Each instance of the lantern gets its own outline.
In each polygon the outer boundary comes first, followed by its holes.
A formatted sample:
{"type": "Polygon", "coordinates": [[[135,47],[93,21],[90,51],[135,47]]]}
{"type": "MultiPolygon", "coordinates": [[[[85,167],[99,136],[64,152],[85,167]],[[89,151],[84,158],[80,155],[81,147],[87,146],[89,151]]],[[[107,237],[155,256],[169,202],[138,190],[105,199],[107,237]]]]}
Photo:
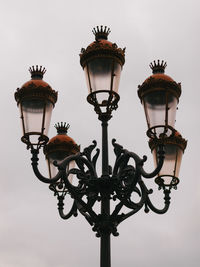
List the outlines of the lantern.
{"type": "Polygon", "coordinates": [[[117,104],[119,100],[118,90],[120,78],[122,67],[125,61],[125,49],[118,48],[116,44],[111,42],[107,40],[107,37],[110,32],[109,28],[101,26],[93,29],[93,31],[96,40],[92,43],[85,49],[82,48],[80,56],[80,62],[83,69],[85,73],[87,85],[89,93],[87,99],[90,104],[94,105],[96,113],[99,114],[105,113],[110,114],[112,110],[117,108],[117,104]]]}
{"type": "Polygon", "coordinates": [[[172,134],[174,125],[175,123],[177,106],[181,92],[181,87],[180,83],[176,83],[173,79],[165,74],[164,73],[167,64],[159,61],[150,64],[150,68],[152,69],[153,73],[149,78],[145,80],[143,84],[138,86],[138,95],[144,107],[145,114],[148,127],[147,135],[151,138],[154,136],[158,137],[163,134],[169,136],[172,134]]]}
{"type": "Polygon", "coordinates": [[[18,88],[15,94],[15,98],[20,110],[20,114],[22,122],[23,135],[21,140],[29,146],[32,145],[38,145],[44,144],[48,142],[48,138],[47,136],[50,123],[51,115],[54,106],[57,100],[57,93],[49,85],[49,84],[43,81],[43,76],[47,69],[41,67],[35,66],[37,67],[32,66],[29,70],[31,74],[31,80],[27,82],[20,88],[18,88]]]}
{"type": "Polygon", "coordinates": [[[155,182],[161,187],[172,187],[176,188],[176,186],[179,182],[179,173],[182,157],[183,154],[187,144],[187,141],[184,139],[182,137],[176,130],[174,134],[168,137],[164,137],[159,139],[150,139],[149,144],[150,147],[153,154],[153,155],[155,166],[157,166],[158,160],[158,156],[157,152],[159,144],[163,144],[165,148],[165,157],[163,165],[158,175],[158,177],[156,177],[155,182]]]}
{"type": "MultiPolygon", "coordinates": [[[[61,121],[60,125],[58,122],[55,126],[57,130],[57,135],[49,140],[48,144],[44,147],[44,153],[46,157],[47,163],[48,165],[49,177],[52,178],[56,175],[58,171],[57,167],[53,164],[55,160],[58,164],[61,162],[67,157],[71,155],[73,155],[79,152],[80,148],[75,142],[72,138],[67,135],[68,127],[69,129],[69,124],[63,123],[61,121]]],[[[75,162],[71,161],[68,167],[67,171],[75,166],[75,162]]],[[[72,175],[71,175],[67,178],[72,182],[72,175]]]]}

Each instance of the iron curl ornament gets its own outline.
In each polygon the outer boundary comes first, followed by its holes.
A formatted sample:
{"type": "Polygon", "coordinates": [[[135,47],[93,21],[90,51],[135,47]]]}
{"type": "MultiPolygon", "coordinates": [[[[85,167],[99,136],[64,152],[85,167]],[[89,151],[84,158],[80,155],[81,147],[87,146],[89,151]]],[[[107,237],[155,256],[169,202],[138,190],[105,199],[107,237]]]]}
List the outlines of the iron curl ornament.
{"type": "Polygon", "coordinates": [[[32,168],[37,178],[42,182],[50,184],[49,188],[53,191],[58,200],[58,208],[61,218],[68,219],[72,216],[77,216],[79,211],[93,227],[93,231],[97,232],[97,237],[101,237],[103,232],[107,232],[116,236],[118,235],[117,226],[123,221],[137,212],[143,207],[145,207],[145,212],[149,212],[151,210],[159,214],[167,213],[170,203],[170,189],[165,188],[163,191],[164,193],[164,209],[157,209],[151,202],[149,195],[153,193],[153,190],[146,187],[144,180],[155,177],[161,169],[164,161],[164,146],[160,145],[158,150],[159,158],[159,163],[155,170],[151,173],[146,173],[143,167],[146,157],[141,158],[136,154],[124,149],[121,145],[117,144],[114,138],[112,142],[116,156],[116,160],[112,171],[107,175],[99,177],[97,175],[96,168],[96,164],[99,153],[99,149],[96,149],[96,153],[92,157],[92,153],[96,146],[96,141],[95,141],[81,153],[67,157],[62,163],[58,164],[54,161],[54,165],[58,167],[58,172],[56,176],[50,179],[42,175],[38,168],[38,159],[39,149],[31,148],[32,158],[32,168]],[[115,201],[119,201],[112,213],[106,217],[96,213],[93,208],[96,202],[100,202],[104,198],[115,201]],[[64,214],[64,200],[67,194],[74,200],[68,213],[64,214]],[[72,174],[77,177],[78,183],[75,187],[67,178],[72,174]],[[134,193],[138,194],[140,198],[140,202],[135,202],[130,198],[134,193]],[[76,161],[76,167],[66,171],[67,167],[71,161],[76,161]],[[120,213],[123,207],[131,209],[130,213],[120,213]],[[135,161],[135,166],[128,164],[131,159],[135,161]],[[84,200],[85,196],[87,201],[84,200]]]}
{"type": "Polygon", "coordinates": [[[100,26],[93,30],[96,40],[86,48],[81,50],[80,63],[85,73],[88,90],[87,100],[94,108],[102,127],[102,144],[101,148],[102,164],[101,176],[97,172],[97,162],[100,152],[96,140],[81,152],[79,147],[72,138],[67,135],[69,124],[61,122],[56,124],[57,135],[49,140],[47,135],[52,111],[57,100],[57,92],[42,80],[46,69],[38,66],[30,68],[31,79],[15,92],[15,98],[20,110],[20,117],[22,121],[23,134],[22,141],[26,144],[32,155],[31,161],[34,174],[42,182],[49,184],[49,188],[57,199],[59,215],[62,219],[66,220],[80,213],[87,221],[91,225],[92,229],[100,239],[100,267],[111,267],[110,238],[111,234],[115,236],[119,235],[117,228],[119,224],[138,212],[143,208],[146,213],[150,211],[160,214],[166,213],[170,205],[170,194],[172,189],[177,189],[179,172],[182,158],[187,142],[174,128],[177,106],[181,93],[181,85],[165,74],[166,62],[158,60],[150,64],[153,74],[138,86],[138,95],[144,108],[148,128],[147,135],[155,166],[153,171],[149,173],[145,171],[146,156],[140,157],[135,153],[125,149],[113,139],[112,143],[115,156],[115,162],[112,168],[109,164],[108,153],[108,122],[112,117],[112,112],[117,109],[120,98],[118,92],[119,82],[122,69],[125,62],[125,50],[107,40],[110,29],[106,27],[100,26]],[[150,198],[154,191],[146,186],[145,180],[153,179],[163,193],[163,208],[157,208],[150,198]],[[49,176],[45,177],[41,173],[38,166],[39,160],[39,154],[42,149],[47,161],[49,176]],[[111,200],[114,204],[111,211],[110,204],[111,200]],[[73,199],[70,206],[68,199],[73,199]],[[69,207],[65,208],[66,202],[69,207]]]}

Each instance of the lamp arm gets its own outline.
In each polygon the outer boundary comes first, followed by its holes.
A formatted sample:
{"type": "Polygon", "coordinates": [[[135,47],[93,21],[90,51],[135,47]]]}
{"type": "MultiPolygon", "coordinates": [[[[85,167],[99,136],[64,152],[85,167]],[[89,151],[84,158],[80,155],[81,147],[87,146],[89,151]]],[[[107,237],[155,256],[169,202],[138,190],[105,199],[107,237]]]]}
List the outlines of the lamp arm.
{"type": "Polygon", "coordinates": [[[90,174],[90,177],[95,178],[93,179],[97,178],[96,172],[94,167],[92,163],[86,158],[84,158],[83,153],[77,153],[77,154],[66,157],[60,164],[56,164],[56,161],[54,164],[60,169],[65,170],[69,163],[74,160],[77,164],[80,170],[83,171],[84,171],[84,164],[86,165],[90,174]]]}
{"type": "Polygon", "coordinates": [[[137,203],[133,203],[135,202],[131,201],[130,197],[125,199],[122,199],[118,205],[116,207],[112,214],[112,216],[116,216],[118,217],[117,222],[118,224],[139,211],[143,206],[147,199],[148,193],[149,195],[149,191],[142,181],[141,178],[138,178],[138,185],[139,185],[141,190],[139,190],[136,186],[135,189],[131,191],[137,192],[138,194],[141,198],[139,202],[137,203]],[[122,207],[124,205],[130,209],[132,209],[133,210],[125,214],[123,213],[117,216],[117,215],[122,207]]]}
{"type": "Polygon", "coordinates": [[[39,149],[33,149],[32,147],[31,151],[32,157],[31,159],[32,163],[31,163],[35,176],[41,181],[45,183],[49,183],[49,184],[57,182],[60,178],[61,176],[61,172],[58,172],[56,176],[50,179],[51,178],[47,178],[43,176],[40,172],[38,168],[38,164],[39,158],[38,159],[39,149]]]}
{"type": "Polygon", "coordinates": [[[91,223],[92,221],[95,222],[96,222],[98,218],[98,215],[93,211],[92,207],[83,201],[82,198],[84,196],[83,192],[82,195],[77,189],[77,188],[70,183],[67,177],[68,177],[68,173],[64,172],[62,178],[68,191],[72,197],[76,201],[76,205],[79,211],[85,216],[87,220],[89,219],[91,223]],[[89,214],[91,219],[90,220],[88,216],[88,215],[89,214]]]}
{"type": "Polygon", "coordinates": [[[170,199],[171,199],[170,195],[171,191],[170,189],[165,189],[163,190],[164,196],[164,207],[161,209],[156,208],[151,201],[149,197],[150,196],[148,195],[153,193],[153,190],[152,189],[148,190],[146,186],[142,180],[141,182],[146,189],[148,193],[147,196],[145,203],[145,212],[147,213],[151,210],[156,213],[159,214],[163,214],[167,212],[169,208],[170,204],[170,199]]]}
{"type": "Polygon", "coordinates": [[[89,161],[82,156],[82,153],[77,153],[77,154],[66,157],[60,164],[57,164],[55,160],[54,165],[57,166],[59,171],[58,172],[55,177],[51,178],[44,177],[40,172],[38,168],[38,164],[39,158],[38,159],[39,149],[36,149],[32,148],[31,151],[32,157],[31,159],[32,163],[31,163],[34,173],[39,180],[45,183],[47,183],[51,184],[56,182],[61,178],[62,174],[61,170],[65,168],[70,161],[78,159],[76,160],[78,160],[81,158],[83,162],[84,163],[85,163],[92,174],[94,179],[95,177],[96,179],[96,173],[95,169],[89,161]]]}
{"type": "Polygon", "coordinates": [[[169,208],[170,204],[170,190],[166,189],[164,191],[164,196],[165,204],[164,208],[160,209],[156,208],[152,203],[149,197],[149,193],[150,195],[153,191],[152,189],[148,190],[146,186],[142,180],[141,180],[137,183],[139,183],[141,188],[142,194],[141,200],[133,210],[125,214],[123,213],[119,215],[118,214],[121,209],[123,206],[123,201],[120,202],[116,207],[111,216],[116,222],[118,226],[122,221],[123,221],[130,217],[136,213],[145,205],[145,212],[148,213],[150,209],[151,210],[156,213],[159,214],[163,214],[167,212],[169,208]]]}
{"type": "Polygon", "coordinates": [[[165,205],[163,209],[157,209],[152,203],[148,195],[147,200],[146,205],[147,203],[145,210],[145,212],[148,212],[149,211],[148,207],[149,208],[154,212],[158,214],[163,214],[167,212],[169,208],[170,204],[170,190],[165,189],[164,192],[164,201],[165,199],[164,203],[165,205]]]}
{"type": "Polygon", "coordinates": [[[125,150],[126,155],[127,154],[135,160],[136,166],[136,171],[138,170],[141,175],[145,178],[152,178],[156,176],[160,171],[163,165],[165,157],[164,145],[160,144],[158,147],[158,152],[157,150],[158,156],[158,161],[157,166],[153,172],[149,173],[145,172],[144,168],[143,170],[143,165],[147,158],[146,156],[143,156],[143,159],[139,158],[139,156],[132,152],[125,150]]]}
{"type": "Polygon", "coordinates": [[[75,200],[77,208],[80,212],[88,221],[91,224],[97,220],[97,214],[93,211],[92,207],[97,199],[93,200],[88,196],[88,202],[83,201],[82,198],[85,194],[86,190],[85,186],[90,187],[90,181],[92,180],[96,180],[97,178],[95,169],[92,163],[80,153],[78,153],[65,158],[60,164],[56,164],[61,172],[62,172],[61,177],[64,183],[67,190],[70,194],[73,199],[75,200]],[[80,181],[78,186],[75,186],[71,184],[68,178],[69,174],[75,174],[79,180],[80,181]],[[70,162],[71,161],[76,161],[78,167],[70,170],[66,172],[66,169],[70,162]],[[85,165],[87,168],[87,170],[85,170],[85,165]]]}
{"type": "Polygon", "coordinates": [[[65,220],[71,218],[69,217],[74,216],[76,217],[78,215],[77,210],[78,207],[79,212],[84,216],[91,226],[95,225],[94,224],[94,223],[90,215],[85,212],[84,211],[82,207],[81,209],[81,204],[80,206],[76,200],[74,200],[74,201],[70,211],[66,214],[64,214],[64,198],[63,196],[59,196],[58,199],[58,209],[60,217],[65,220]]]}
{"type": "MultiPolygon", "coordinates": [[[[39,180],[45,183],[53,184],[57,182],[59,179],[63,179],[68,190],[74,198],[75,199],[71,209],[66,215],[64,212],[64,196],[59,196],[58,194],[58,206],[59,214],[62,219],[69,219],[72,215],[77,216],[77,206],[76,202],[80,203],[80,204],[90,215],[90,216],[82,211],[81,209],[80,211],[91,225],[93,225],[92,218],[95,220],[97,219],[97,216],[95,212],[90,208],[88,206],[81,198],[80,199],[77,193],[76,195],[75,187],[70,184],[68,180],[66,175],[67,175],[66,171],[63,171],[63,167],[67,168],[66,167],[69,162],[78,158],[80,159],[80,153],[67,157],[62,163],[58,165],[56,162],[54,163],[58,168],[59,169],[58,174],[54,177],[50,179],[43,176],[40,172],[38,168],[38,164],[39,158],[38,159],[39,149],[31,149],[32,156],[31,160],[32,162],[32,166],[34,173],[39,180]]],[[[85,158],[81,157],[82,161],[87,165],[88,169],[92,172],[94,177],[95,177],[96,172],[95,171],[89,162],[85,158]]]]}
{"type": "Polygon", "coordinates": [[[128,162],[130,158],[133,158],[135,162],[135,167],[136,173],[140,174],[145,178],[152,178],[158,174],[162,167],[164,162],[164,156],[165,152],[163,143],[158,146],[158,152],[157,150],[158,156],[158,162],[157,166],[153,172],[149,173],[145,172],[145,171],[143,168],[144,163],[147,159],[146,155],[142,157],[144,158],[140,158],[136,153],[128,151],[129,150],[123,149],[123,147],[121,145],[117,144],[115,138],[114,140],[113,138],[112,143],[114,147],[114,151],[116,155],[116,160],[113,171],[113,175],[117,175],[119,168],[122,168],[127,165],[128,162]]]}
{"type": "Polygon", "coordinates": [[[63,196],[58,196],[58,208],[59,214],[62,219],[69,219],[73,214],[76,218],[77,214],[77,206],[75,201],[74,201],[72,206],[70,210],[67,214],[64,214],[64,196],[62,195],[63,196]]]}

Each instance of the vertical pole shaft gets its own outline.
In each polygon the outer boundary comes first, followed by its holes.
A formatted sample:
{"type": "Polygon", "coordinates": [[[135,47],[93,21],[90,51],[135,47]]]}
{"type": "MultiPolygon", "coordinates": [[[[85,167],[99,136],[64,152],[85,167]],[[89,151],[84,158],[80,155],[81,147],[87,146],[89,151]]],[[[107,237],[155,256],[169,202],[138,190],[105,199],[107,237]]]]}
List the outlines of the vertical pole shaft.
{"type": "Polygon", "coordinates": [[[108,135],[107,131],[108,123],[107,121],[102,121],[102,174],[103,176],[107,176],[109,175],[109,171],[108,154],[108,135]]]}
{"type": "Polygon", "coordinates": [[[100,267],[111,267],[111,262],[110,245],[110,233],[103,233],[101,237],[101,252],[100,267]]]}
{"type": "MultiPolygon", "coordinates": [[[[101,235],[100,256],[100,267],[111,267],[110,238],[110,233],[108,228],[107,230],[106,221],[105,223],[105,229],[103,229],[101,235]]],[[[107,178],[105,177],[109,178],[109,172],[108,153],[108,139],[107,128],[108,124],[107,120],[102,120],[102,177],[107,178]]],[[[104,220],[108,220],[110,215],[110,193],[105,190],[106,191],[102,193],[101,208],[101,214],[104,219],[104,220]]]]}

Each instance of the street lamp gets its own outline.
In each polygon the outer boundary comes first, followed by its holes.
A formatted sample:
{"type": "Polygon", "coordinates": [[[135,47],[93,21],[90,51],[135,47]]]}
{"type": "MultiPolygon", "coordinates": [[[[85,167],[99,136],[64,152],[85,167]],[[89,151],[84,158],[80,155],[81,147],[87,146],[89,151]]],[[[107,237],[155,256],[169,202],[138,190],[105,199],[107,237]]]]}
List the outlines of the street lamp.
{"type": "Polygon", "coordinates": [[[52,110],[57,99],[57,93],[46,83],[42,80],[45,69],[37,66],[30,69],[32,79],[15,92],[15,98],[20,109],[23,132],[22,142],[26,143],[32,154],[32,167],[36,176],[40,181],[50,184],[49,188],[53,191],[58,200],[58,208],[61,218],[66,219],[81,213],[92,227],[92,229],[101,240],[100,267],[111,267],[110,252],[110,235],[118,236],[117,226],[123,221],[136,213],[143,207],[146,212],[152,211],[159,214],[167,213],[170,203],[170,193],[172,189],[176,189],[179,181],[178,175],[180,167],[182,155],[186,147],[187,142],[174,128],[177,105],[181,92],[181,85],[177,83],[170,77],[164,74],[166,63],[158,60],[150,64],[153,74],[138,88],[138,94],[144,108],[148,129],[149,144],[154,157],[155,169],[150,173],[145,172],[143,166],[147,156],[141,158],[136,154],[125,149],[113,139],[112,143],[116,157],[113,168],[109,165],[108,154],[108,135],[107,131],[108,123],[112,116],[112,111],[117,109],[119,98],[118,90],[121,72],[125,59],[125,49],[118,48],[116,44],[108,41],[109,28],[101,26],[94,29],[95,41],[86,48],[81,50],[80,62],[85,74],[89,92],[87,100],[94,108],[102,125],[102,174],[98,175],[96,169],[96,165],[100,150],[97,148],[95,153],[96,141],[81,152],[79,147],[72,138],[67,135],[69,125],[65,123],[55,124],[58,134],[49,141],[47,135],[52,110]],[[154,206],[150,198],[153,191],[145,186],[144,179],[154,178],[164,195],[164,206],[161,210],[154,206]],[[38,155],[42,148],[46,158],[50,177],[43,177],[38,168],[38,155]],[[68,195],[74,201],[68,212],[64,212],[64,201],[68,195]],[[101,202],[101,210],[98,214],[96,207],[97,202],[101,202]],[[110,209],[110,201],[116,201],[112,213],[110,209]]]}
{"type": "Polygon", "coordinates": [[[160,134],[171,135],[175,124],[175,120],[178,101],[181,94],[181,84],[176,82],[169,76],[164,74],[165,67],[167,66],[166,62],[162,61],[161,63],[158,59],[158,62],[151,63],[150,66],[153,72],[153,75],[146,79],[143,84],[138,86],[138,95],[144,107],[145,114],[148,127],[147,135],[150,137],[155,134],[159,138],[160,134]]]}
{"type": "Polygon", "coordinates": [[[51,116],[52,110],[57,100],[57,94],[47,83],[42,80],[43,76],[47,69],[40,67],[36,66],[36,67],[33,66],[29,68],[32,79],[24,84],[15,94],[15,98],[19,107],[21,116],[22,122],[23,135],[21,140],[28,145],[41,144],[41,145],[45,144],[48,140],[47,136],[50,123],[51,116]]]}

